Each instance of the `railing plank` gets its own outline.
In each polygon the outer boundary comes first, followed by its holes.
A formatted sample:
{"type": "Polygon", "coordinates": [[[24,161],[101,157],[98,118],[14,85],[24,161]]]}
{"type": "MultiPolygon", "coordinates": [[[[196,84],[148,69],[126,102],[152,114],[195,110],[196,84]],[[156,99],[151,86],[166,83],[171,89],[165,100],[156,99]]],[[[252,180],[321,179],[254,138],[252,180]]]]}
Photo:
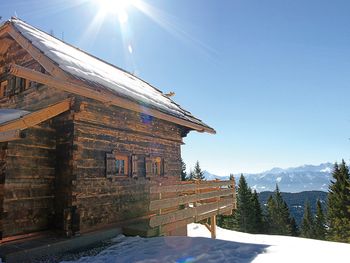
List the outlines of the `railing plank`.
{"type": "Polygon", "coordinates": [[[232,181],[204,181],[199,183],[181,184],[177,184],[165,185],[159,184],[161,185],[155,185],[150,187],[150,193],[165,193],[176,192],[193,191],[203,189],[218,187],[227,186],[232,186],[232,181]]]}
{"type": "Polygon", "coordinates": [[[226,198],[217,202],[201,205],[197,207],[188,208],[162,215],[158,215],[151,217],[150,222],[150,226],[153,227],[168,224],[187,219],[188,218],[196,217],[210,213],[217,215],[221,210],[223,211],[230,206],[231,210],[233,206],[233,198],[226,198]]]}
{"type": "Polygon", "coordinates": [[[210,217],[216,215],[227,213],[233,209],[233,205],[229,205],[229,206],[222,208],[221,208],[217,211],[213,211],[208,213],[200,214],[202,215],[197,215],[195,218],[195,222],[197,222],[210,217]]]}
{"type": "Polygon", "coordinates": [[[233,194],[233,193],[232,189],[223,189],[221,190],[211,192],[196,194],[189,195],[172,198],[157,200],[152,201],[151,200],[149,209],[152,211],[154,210],[167,208],[171,206],[174,206],[181,205],[194,202],[198,202],[202,200],[218,197],[228,196],[233,194]]]}

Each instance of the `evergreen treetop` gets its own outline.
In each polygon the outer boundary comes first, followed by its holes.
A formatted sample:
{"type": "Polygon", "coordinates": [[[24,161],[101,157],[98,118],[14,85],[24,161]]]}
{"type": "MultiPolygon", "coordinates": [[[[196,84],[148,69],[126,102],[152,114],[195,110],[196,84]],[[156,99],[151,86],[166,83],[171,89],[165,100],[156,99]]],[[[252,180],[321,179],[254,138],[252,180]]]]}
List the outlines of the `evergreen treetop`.
{"type": "Polygon", "coordinates": [[[197,161],[194,168],[193,172],[192,179],[197,180],[205,180],[204,172],[202,170],[200,166],[199,161],[197,161]]]}
{"type": "Polygon", "coordinates": [[[339,166],[336,162],[332,174],[333,178],[329,187],[328,200],[328,226],[329,228],[328,233],[328,237],[330,240],[342,242],[350,242],[350,213],[349,209],[350,205],[350,182],[349,169],[344,160],[342,162],[339,166]]]}
{"type": "Polygon", "coordinates": [[[186,169],[186,165],[182,158],[181,159],[181,181],[186,181],[188,179],[187,176],[186,169]]]}
{"type": "Polygon", "coordinates": [[[309,202],[307,202],[305,206],[304,216],[303,217],[301,227],[301,236],[307,238],[315,238],[314,229],[314,222],[313,217],[311,211],[311,207],[309,202]]]}
{"type": "Polygon", "coordinates": [[[326,227],[325,218],[322,207],[321,201],[318,198],[317,203],[317,208],[314,223],[314,230],[315,238],[317,239],[324,240],[326,236],[326,227]]]}

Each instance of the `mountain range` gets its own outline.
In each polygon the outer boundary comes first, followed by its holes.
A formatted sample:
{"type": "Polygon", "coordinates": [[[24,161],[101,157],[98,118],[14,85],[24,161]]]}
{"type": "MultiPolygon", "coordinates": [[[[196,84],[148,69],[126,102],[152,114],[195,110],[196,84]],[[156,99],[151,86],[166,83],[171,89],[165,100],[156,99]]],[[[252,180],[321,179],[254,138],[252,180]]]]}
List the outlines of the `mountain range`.
{"type": "MultiPolygon", "coordinates": [[[[334,164],[330,163],[323,163],[319,165],[306,165],[284,169],[282,168],[275,168],[261,173],[251,174],[244,174],[248,184],[252,189],[256,189],[258,192],[275,190],[276,185],[277,183],[281,191],[286,192],[318,191],[328,191],[328,187],[332,176],[332,171],[334,164]]],[[[229,176],[219,176],[204,170],[205,179],[209,180],[218,179],[225,180],[229,179],[229,176]]],[[[240,174],[234,174],[237,183],[238,183],[240,174]]]]}

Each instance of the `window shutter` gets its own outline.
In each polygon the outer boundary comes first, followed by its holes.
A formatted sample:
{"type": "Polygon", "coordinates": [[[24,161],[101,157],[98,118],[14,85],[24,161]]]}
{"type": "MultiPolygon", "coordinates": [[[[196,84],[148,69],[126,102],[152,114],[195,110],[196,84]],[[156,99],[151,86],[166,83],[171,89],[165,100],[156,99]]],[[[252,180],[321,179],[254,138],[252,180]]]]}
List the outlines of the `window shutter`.
{"type": "Polygon", "coordinates": [[[132,155],[131,160],[132,158],[131,162],[132,160],[132,177],[137,177],[138,173],[138,156],[136,155],[132,155]]]}
{"type": "Polygon", "coordinates": [[[107,153],[106,156],[106,177],[109,178],[114,177],[112,176],[116,175],[116,168],[115,159],[115,155],[110,153],[107,153]]]}
{"type": "Polygon", "coordinates": [[[161,174],[164,176],[168,176],[168,163],[166,159],[163,159],[162,164],[162,170],[161,174]]]}
{"type": "Polygon", "coordinates": [[[146,177],[150,177],[153,176],[152,169],[152,159],[148,157],[145,158],[146,170],[146,177]]]}

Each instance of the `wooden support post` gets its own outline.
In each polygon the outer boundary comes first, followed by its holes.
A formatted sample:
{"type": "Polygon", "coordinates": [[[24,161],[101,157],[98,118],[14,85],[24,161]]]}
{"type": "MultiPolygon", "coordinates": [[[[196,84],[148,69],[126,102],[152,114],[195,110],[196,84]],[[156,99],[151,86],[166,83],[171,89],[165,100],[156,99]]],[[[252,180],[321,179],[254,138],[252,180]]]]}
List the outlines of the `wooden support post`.
{"type": "Polygon", "coordinates": [[[215,215],[211,217],[211,238],[216,239],[216,215],[215,215]]]}
{"type": "MultiPolygon", "coordinates": [[[[159,235],[162,235],[162,225],[159,225],[159,235]]],[[[159,200],[162,200],[162,194],[160,191],[159,196],[159,200]]],[[[159,209],[158,214],[161,215],[162,215],[162,209],[159,209]]],[[[161,184],[163,183],[159,183],[159,186],[163,185],[161,184]]]]}

